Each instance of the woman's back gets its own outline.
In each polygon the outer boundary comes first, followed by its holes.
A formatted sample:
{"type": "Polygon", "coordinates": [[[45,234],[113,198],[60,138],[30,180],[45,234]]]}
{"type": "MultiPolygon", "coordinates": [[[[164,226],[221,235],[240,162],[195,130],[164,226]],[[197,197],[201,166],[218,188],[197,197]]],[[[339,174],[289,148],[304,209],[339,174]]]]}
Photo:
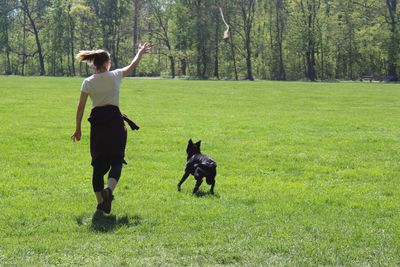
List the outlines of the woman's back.
{"type": "Polygon", "coordinates": [[[123,73],[122,69],[117,69],[113,71],[108,71],[100,73],[95,74],[85,79],[82,85],[81,91],[89,94],[92,101],[92,108],[97,107],[109,105],[119,106],[119,93],[121,81],[123,77],[123,73]]]}

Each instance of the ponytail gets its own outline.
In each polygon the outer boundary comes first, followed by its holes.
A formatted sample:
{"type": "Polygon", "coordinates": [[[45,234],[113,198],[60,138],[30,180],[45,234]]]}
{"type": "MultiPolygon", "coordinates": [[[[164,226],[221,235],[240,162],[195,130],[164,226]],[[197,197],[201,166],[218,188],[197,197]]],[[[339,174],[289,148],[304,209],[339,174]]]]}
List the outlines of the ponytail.
{"type": "Polygon", "coordinates": [[[76,58],[80,61],[87,62],[88,64],[93,65],[97,68],[101,68],[103,66],[106,61],[110,60],[110,54],[106,51],[101,49],[99,50],[83,50],[79,52],[76,56],[76,58]]]}

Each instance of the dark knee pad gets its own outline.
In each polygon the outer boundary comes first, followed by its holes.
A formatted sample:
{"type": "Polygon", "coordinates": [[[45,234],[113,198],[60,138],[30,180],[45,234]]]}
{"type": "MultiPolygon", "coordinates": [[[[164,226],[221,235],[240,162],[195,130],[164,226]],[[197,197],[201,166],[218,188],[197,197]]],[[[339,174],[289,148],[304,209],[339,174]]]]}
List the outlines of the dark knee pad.
{"type": "Polygon", "coordinates": [[[111,165],[111,168],[109,173],[108,178],[113,178],[117,180],[118,182],[119,180],[121,175],[122,169],[122,163],[119,163],[111,165]]]}

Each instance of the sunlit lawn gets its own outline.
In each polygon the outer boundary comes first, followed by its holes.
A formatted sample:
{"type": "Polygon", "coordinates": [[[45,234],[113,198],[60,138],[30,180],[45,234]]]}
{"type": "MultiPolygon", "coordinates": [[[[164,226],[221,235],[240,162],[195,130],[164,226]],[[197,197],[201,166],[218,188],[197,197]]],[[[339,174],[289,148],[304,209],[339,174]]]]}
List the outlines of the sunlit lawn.
{"type": "MultiPolygon", "coordinates": [[[[15,265],[119,266],[128,265],[340,265],[355,266],[400,265],[400,198],[399,193],[400,85],[358,83],[236,82],[150,80],[124,79],[121,90],[121,110],[142,126],[139,132],[129,132],[126,158],[128,165],[124,168],[121,181],[115,193],[112,215],[92,221],[96,203],[92,192],[88,121],[83,121],[83,141],[73,144],[68,137],[74,132],[75,112],[82,78],[44,78],[0,77],[0,266],[15,265]],[[218,171],[214,197],[207,194],[209,188],[204,182],[201,196],[192,196],[193,178],[187,180],[181,193],[177,192],[176,185],[183,173],[186,158],[185,150],[188,138],[202,141],[202,150],[218,162],[218,171]]],[[[87,105],[85,119],[91,110],[87,105]]]]}

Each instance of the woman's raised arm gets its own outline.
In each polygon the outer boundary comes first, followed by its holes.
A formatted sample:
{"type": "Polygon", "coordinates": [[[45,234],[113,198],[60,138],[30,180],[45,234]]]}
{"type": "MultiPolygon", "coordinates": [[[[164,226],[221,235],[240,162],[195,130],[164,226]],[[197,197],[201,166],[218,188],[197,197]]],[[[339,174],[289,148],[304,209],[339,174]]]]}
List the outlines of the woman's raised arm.
{"type": "Polygon", "coordinates": [[[143,44],[139,44],[138,51],[136,55],[130,64],[131,65],[125,66],[127,67],[122,68],[123,72],[123,77],[126,77],[131,75],[134,69],[138,66],[141,59],[144,54],[150,52],[151,48],[150,44],[146,42],[142,45],[143,44]]]}

